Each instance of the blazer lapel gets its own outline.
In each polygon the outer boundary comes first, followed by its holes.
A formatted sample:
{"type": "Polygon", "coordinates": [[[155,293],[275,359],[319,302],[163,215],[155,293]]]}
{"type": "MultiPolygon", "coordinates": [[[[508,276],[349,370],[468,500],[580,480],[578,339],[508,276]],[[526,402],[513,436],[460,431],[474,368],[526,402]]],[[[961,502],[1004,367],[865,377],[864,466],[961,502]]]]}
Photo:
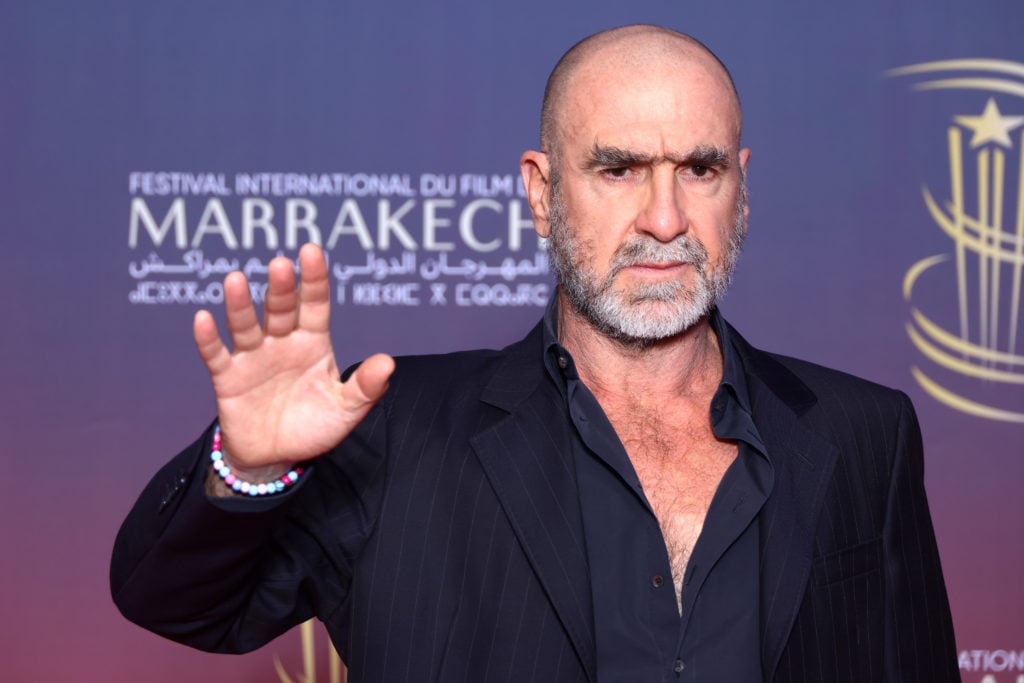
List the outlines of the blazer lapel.
{"type": "Polygon", "coordinates": [[[813,392],[797,377],[772,357],[751,347],[733,329],[734,339],[742,357],[750,394],[752,415],[773,467],[775,477],[772,491],[759,518],[761,550],[761,606],[763,672],[767,681],[772,678],[804,598],[810,576],[817,525],[839,450],[824,437],[808,429],[801,416],[814,409],[817,399],[813,392]]]}
{"type": "Polygon", "coordinates": [[[569,432],[565,427],[569,420],[563,400],[544,373],[540,326],[523,341],[511,347],[506,361],[485,390],[481,400],[502,411],[496,421],[475,435],[471,443],[528,559],[571,640],[589,680],[596,681],[596,655],[591,588],[569,432]]]}

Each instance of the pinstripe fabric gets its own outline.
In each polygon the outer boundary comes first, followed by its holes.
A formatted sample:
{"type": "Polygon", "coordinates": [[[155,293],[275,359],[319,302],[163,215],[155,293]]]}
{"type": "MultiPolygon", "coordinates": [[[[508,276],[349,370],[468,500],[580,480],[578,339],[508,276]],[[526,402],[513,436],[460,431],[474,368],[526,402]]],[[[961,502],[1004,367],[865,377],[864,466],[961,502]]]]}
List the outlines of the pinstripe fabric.
{"type": "MultiPolygon", "coordinates": [[[[597,680],[589,577],[564,404],[542,371],[540,329],[507,350],[400,359],[387,397],[340,447],[319,460],[307,482],[278,500],[207,502],[201,484],[207,440],[202,438],[161,471],[145,491],[119,534],[111,574],[115,600],[126,616],[166,636],[210,651],[250,650],[313,614],[323,620],[350,669],[350,681],[568,682],[597,680]],[[176,480],[189,483],[169,504],[165,487],[176,480]]],[[[760,517],[762,666],[774,681],[957,681],[951,625],[921,481],[920,441],[910,404],[902,395],[832,371],[753,350],[735,335],[748,377],[753,415],[776,468],[776,486],[760,517]]]]}
{"type": "Polygon", "coordinates": [[[923,456],[919,428],[907,396],[844,374],[785,357],[766,355],[739,341],[750,384],[753,414],[774,462],[785,461],[772,496],[759,521],[762,531],[762,596],[764,668],[776,682],[793,681],[934,683],[960,680],[950,613],[923,486],[923,456]]]}

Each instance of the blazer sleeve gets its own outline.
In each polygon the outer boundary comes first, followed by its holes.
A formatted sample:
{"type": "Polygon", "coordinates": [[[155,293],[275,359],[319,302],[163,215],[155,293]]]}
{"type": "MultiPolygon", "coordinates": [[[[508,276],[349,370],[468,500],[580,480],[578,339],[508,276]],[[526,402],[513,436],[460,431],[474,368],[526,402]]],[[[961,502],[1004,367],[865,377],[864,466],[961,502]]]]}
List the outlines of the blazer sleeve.
{"type": "Polygon", "coordinates": [[[346,601],[354,562],[372,529],[377,506],[383,448],[383,411],[377,407],[337,449],[320,457],[289,492],[255,500],[243,498],[208,498],[204,488],[212,428],[159,471],[142,493],[117,534],[110,569],[111,589],[115,604],[128,619],[160,635],[206,651],[239,653],[254,650],[307,618],[333,613],[346,601]]]}
{"type": "Polygon", "coordinates": [[[933,683],[960,680],[952,620],[938,552],[924,487],[924,464],[922,440],[919,425],[910,400],[904,394],[898,428],[897,448],[889,488],[883,532],[883,552],[886,583],[885,606],[887,615],[885,641],[886,681],[933,683]]]}

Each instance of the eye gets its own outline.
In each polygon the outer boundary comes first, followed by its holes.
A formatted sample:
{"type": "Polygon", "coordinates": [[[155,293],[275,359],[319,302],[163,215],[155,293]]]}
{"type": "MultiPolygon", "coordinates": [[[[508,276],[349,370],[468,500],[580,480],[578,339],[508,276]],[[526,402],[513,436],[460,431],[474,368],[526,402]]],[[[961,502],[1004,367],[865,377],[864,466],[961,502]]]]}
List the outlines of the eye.
{"type": "Polygon", "coordinates": [[[680,167],[679,172],[681,180],[700,183],[706,183],[713,182],[720,177],[722,169],[715,164],[701,163],[691,163],[680,167]]]}
{"type": "Polygon", "coordinates": [[[618,179],[622,179],[627,177],[631,170],[629,167],[624,166],[622,167],[617,167],[607,168],[602,171],[607,176],[618,179]]]}

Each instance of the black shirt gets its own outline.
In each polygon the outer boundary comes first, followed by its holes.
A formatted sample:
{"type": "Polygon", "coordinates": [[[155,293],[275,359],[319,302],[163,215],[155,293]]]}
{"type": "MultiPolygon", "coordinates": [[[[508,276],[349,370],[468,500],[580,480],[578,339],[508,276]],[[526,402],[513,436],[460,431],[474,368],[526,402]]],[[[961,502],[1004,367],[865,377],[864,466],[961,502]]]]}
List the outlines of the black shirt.
{"type": "Polygon", "coordinates": [[[719,438],[738,442],[739,455],[726,471],[714,495],[701,532],[689,560],[683,583],[681,616],[679,612],[667,552],[660,526],[625,450],[599,403],[577,375],[572,357],[557,341],[557,305],[554,297],[545,314],[545,366],[567,402],[573,425],[572,438],[593,595],[599,683],[642,683],[658,681],[718,681],[741,682],[761,680],[759,608],[759,538],[756,518],[772,488],[774,471],[753,421],[741,362],[728,337],[728,329],[716,309],[710,319],[723,355],[723,379],[709,407],[713,430],[719,438]]]}

